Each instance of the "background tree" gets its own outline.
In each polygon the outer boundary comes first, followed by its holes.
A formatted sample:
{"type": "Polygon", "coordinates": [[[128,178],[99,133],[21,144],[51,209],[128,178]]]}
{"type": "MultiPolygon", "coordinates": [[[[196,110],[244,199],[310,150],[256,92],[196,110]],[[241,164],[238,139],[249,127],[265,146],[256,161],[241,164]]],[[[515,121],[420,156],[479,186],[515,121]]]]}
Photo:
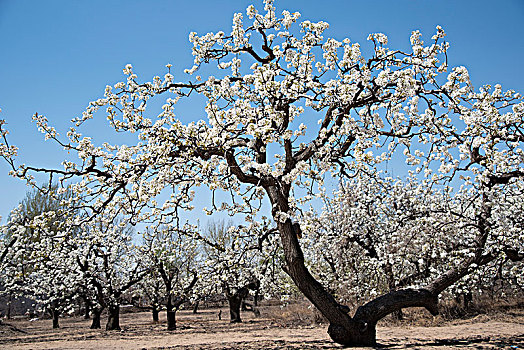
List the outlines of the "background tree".
{"type": "Polygon", "coordinates": [[[151,309],[153,322],[159,322],[159,313],[162,309],[163,305],[163,298],[164,294],[163,289],[163,282],[158,273],[152,268],[151,272],[144,277],[132,291],[132,299],[137,302],[139,307],[146,303],[151,309]]]}
{"type": "Polygon", "coordinates": [[[61,311],[70,307],[71,298],[76,294],[75,270],[70,267],[69,260],[63,258],[68,255],[67,240],[75,235],[74,229],[68,232],[64,230],[66,208],[62,205],[70,196],[67,191],[58,193],[56,185],[43,185],[29,190],[18,208],[11,213],[4,237],[6,244],[12,251],[9,261],[5,263],[4,277],[5,285],[4,292],[12,296],[21,296],[33,301],[44,311],[49,311],[53,319],[53,328],[59,328],[58,318],[61,311]]]}
{"type": "MultiPolygon", "coordinates": [[[[479,229],[475,223],[475,214],[481,205],[479,198],[471,193],[450,192],[450,188],[436,189],[413,178],[403,180],[361,173],[341,183],[340,188],[333,198],[326,199],[326,205],[320,216],[312,212],[304,223],[307,233],[302,241],[311,271],[335,293],[340,301],[361,303],[382,294],[403,288],[421,286],[431,281],[444,272],[443,268],[458,265],[470,256],[479,229]]],[[[485,250],[491,253],[490,259],[486,254],[485,264],[449,288],[447,294],[457,298],[464,293],[486,292],[489,286],[504,275],[506,289],[514,292],[520,287],[511,271],[522,270],[523,266],[518,260],[512,261],[505,255],[510,241],[513,250],[523,251],[523,239],[516,234],[520,229],[517,223],[521,214],[513,204],[523,194],[516,188],[508,190],[502,197],[497,194],[492,200],[498,214],[493,213],[489,220],[491,234],[485,250]],[[510,203],[513,207],[512,211],[500,208],[510,203]],[[497,216],[503,213],[504,220],[497,216]]]]}
{"type": "Polygon", "coordinates": [[[167,317],[167,330],[176,330],[176,313],[183,304],[193,299],[194,290],[198,288],[199,276],[199,272],[202,268],[197,243],[197,241],[185,239],[179,229],[175,229],[166,227],[158,227],[157,229],[150,231],[144,233],[144,252],[151,265],[150,269],[154,272],[150,278],[155,285],[159,280],[163,291],[160,299],[153,293],[153,301],[157,298],[165,302],[167,317]]]}
{"type": "Polygon", "coordinates": [[[254,294],[252,310],[256,314],[260,314],[256,307],[259,300],[264,296],[273,296],[282,290],[282,283],[283,279],[281,268],[281,252],[275,229],[271,229],[268,222],[254,223],[247,226],[235,226],[225,221],[210,221],[202,234],[197,236],[197,239],[203,242],[204,259],[206,268],[205,275],[208,286],[207,293],[219,292],[223,293],[228,301],[231,322],[241,322],[241,307],[250,293],[254,294]]]}
{"type": "Polygon", "coordinates": [[[83,281],[87,283],[88,287],[84,295],[91,300],[93,319],[91,328],[101,328],[100,321],[102,311],[107,308],[108,318],[106,325],[106,330],[120,330],[119,316],[120,312],[120,306],[125,297],[125,292],[142,280],[149,271],[138,253],[138,248],[133,242],[133,230],[123,218],[110,218],[106,220],[100,217],[98,222],[82,225],[83,234],[74,242],[76,248],[71,258],[76,264],[82,275],[83,281]]]}
{"type": "Polygon", "coordinates": [[[7,307],[6,314],[7,318],[11,318],[12,302],[16,295],[22,294],[22,278],[25,274],[25,265],[20,265],[13,262],[19,261],[19,256],[26,254],[25,249],[27,248],[22,238],[23,238],[26,230],[24,225],[25,219],[21,214],[19,208],[16,208],[11,211],[8,222],[4,225],[0,227],[0,287],[1,285],[0,294],[7,297],[7,307]]]}

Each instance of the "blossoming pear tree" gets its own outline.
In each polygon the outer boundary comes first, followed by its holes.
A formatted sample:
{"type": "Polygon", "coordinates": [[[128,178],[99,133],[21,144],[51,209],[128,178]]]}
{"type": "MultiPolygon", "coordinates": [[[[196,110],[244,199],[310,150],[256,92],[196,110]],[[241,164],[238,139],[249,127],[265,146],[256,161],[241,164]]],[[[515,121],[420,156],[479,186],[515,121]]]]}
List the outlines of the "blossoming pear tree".
{"type": "Polygon", "coordinates": [[[137,306],[150,308],[152,312],[152,322],[159,322],[159,313],[163,306],[164,300],[163,283],[162,279],[156,271],[153,270],[148,274],[135,286],[130,290],[131,294],[131,302],[137,306]]]}
{"type": "Polygon", "coordinates": [[[259,222],[254,222],[247,226],[234,226],[224,221],[209,223],[205,232],[195,235],[196,239],[202,242],[205,261],[204,278],[207,282],[207,294],[218,293],[223,293],[228,301],[231,323],[242,322],[240,311],[251,291],[255,294],[252,310],[256,315],[260,313],[256,307],[259,299],[265,296],[273,296],[282,290],[282,281],[286,278],[282,277],[280,253],[281,248],[276,236],[276,230],[272,229],[267,221],[263,220],[259,222]]]}
{"type": "Polygon", "coordinates": [[[5,225],[0,226],[0,281],[1,289],[0,293],[8,298],[8,308],[6,312],[7,317],[10,318],[11,314],[11,302],[19,296],[23,296],[25,291],[24,281],[28,273],[27,265],[23,262],[22,258],[28,255],[31,250],[32,242],[28,242],[23,238],[27,237],[26,218],[23,214],[20,206],[12,210],[5,225]]]}
{"type": "MultiPolygon", "coordinates": [[[[164,301],[167,315],[167,330],[176,330],[176,313],[183,304],[192,300],[204,282],[199,279],[199,273],[203,268],[199,251],[198,241],[185,238],[185,232],[193,230],[192,226],[186,225],[183,229],[178,228],[158,227],[154,230],[143,233],[144,241],[140,248],[143,259],[149,267],[150,272],[144,281],[149,284],[147,289],[151,290],[150,286],[159,285],[158,294],[153,291],[150,292],[152,302],[164,301]]],[[[152,304],[154,311],[156,306],[152,304]]]]}
{"type": "Polygon", "coordinates": [[[17,255],[22,254],[26,254],[22,239],[26,231],[25,222],[26,221],[19,207],[12,210],[9,216],[8,222],[4,225],[0,226],[0,267],[2,279],[1,283],[4,287],[4,293],[5,289],[6,283],[13,282],[13,278],[7,278],[8,273],[5,270],[15,266],[11,262],[15,260],[17,255]]]}
{"type": "Polygon", "coordinates": [[[27,192],[26,196],[19,206],[12,211],[7,225],[3,240],[7,250],[3,251],[5,262],[3,271],[3,292],[12,295],[25,297],[34,302],[34,307],[29,308],[33,311],[48,311],[53,317],[53,328],[59,328],[59,314],[65,311],[71,311],[72,301],[76,294],[76,289],[78,285],[78,272],[69,256],[66,241],[75,234],[75,229],[66,233],[62,231],[67,220],[64,216],[69,211],[61,209],[61,201],[67,199],[68,193],[62,193],[59,197],[54,197],[57,186],[41,190],[33,189],[27,192]]]}
{"type": "MultiPolygon", "coordinates": [[[[451,188],[440,188],[412,177],[407,180],[395,179],[378,174],[361,173],[342,182],[339,189],[332,198],[326,198],[326,204],[320,216],[313,212],[308,214],[304,224],[309,229],[302,241],[311,271],[342,300],[362,302],[401,288],[425,285],[444,273],[451,266],[460,266],[476,253],[480,227],[477,222],[482,202],[481,197],[469,187],[466,192],[460,190],[451,192],[451,188]]],[[[477,291],[483,293],[499,283],[501,297],[507,292],[516,294],[524,287],[522,283],[523,259],[511,252],[524,252],[524,238],[522,234],[522,204],[522,182],[493,194],[491,201],[492,211],[484,229],[489,229],[490,233],[484,247],[484,258],[459,281],[448,288],[447,294],[456,297],[477,291]]]]}
{"type": "MultiPolygon", "coordinates": [[[[63,170],[12,165],[12,174],[31,182],[35,173],[46,173],[59,178],[60,183],[73,192],[75,202],[85,203],[86,221],[108,210],[114,210],[136,222],[156,221],[169,224],[175,207],[182,204],[191,210],[194,186],[205,186],[215,193],[223,191],[231,195],[230,201],[221,206],[211,205],[210,213],[223,208],[233,215],[241,214],[248,222],[257,220],[264,201],[269,200],[285,257],[285,269],[298,288],[330,322],[328,333],[334,341],[346,345],[374,345],[376,341],[375,323],[385,315],[406,307],[425,307],[433,313],[438,312],[438,295],[490,256],[485,249],[489,234],[485,224],[491,215],[491,198],[497,193],[522,181],[523,102],[520,94],[490,85],[474,91],[465,67],[448,68],[446,35],[440,26],[427,45],[418,31],[411,33],[411,49],[405,51],[388,48],[385,34],[373,34],[368,37],[373,52],[366,58],[362,55],[359,44],[348,39],[338,40],[326,36],[327,22],[298,21],[301,14],[287,11],[277,14],[272,0],[265,0],[263,12],[249,5],[246,15],[235,13],[231,33],[190,34],[195,65],[186,71],[195,78],[175,79],[169,64],[165,76],[141,83],[130,64],[124,70],[127,80],[106,87],[104,97],[90,103],[83,115],[74,119],[66,137],[62,138],[43,115],[35,114],[34,119],[46,138],[54,140],[63,148],[78,155],[78,160],[65,160],[63,170]],[[310,272],[306,265],[299,238],[301,234],[300,212],[316,194],[321,193],[324,179],[380,167],[384,162],[403,157],[416,175],[452,186],[474,187],[481,199],[475,218],[479,227],[470,257],[459,265],[443,267],[442,273],[428,284],[393,290],[363,305],[352,316],[310,272]],[[135,134],[137,141],[134,145],[98,144],[81,133],[81,125],[103,113],[114,131],[135,134]],[[184,123],[176,116],[178,102],[201,95],[207,101],[198,121],[184,123]],[[156,114],[147,107],[162,95],[166,102],[156,114]]],[[[3,140],[2,156],[11,162],[16,151],[3,140]]]]}
{"type": "Polygon", "coordinates": [[[52,234],[49,232],[41,232],[40,239],[32,244],[31,255],[26,258],[20,263],[30,266],[30,271],[23,281],[24,291],[23,295],[36,303],[38,310],[50,313],[53,320],[53,328],[59,328],[59,318],[61,314],[70,314],[74,312],[75,300],[82,281],[82,275],[75,261],[70,256],[71,250],[66,247],[69,237],[65,235],[57,237],[56,232],[52,234]]]}
{"type": "Polygon", "coordinates": [[[74,248],[71,255],[81,273],[86,289],[84,296],[88,298],[92,307],[93,318],[91,328],[101,328],[100,321],[102,311],[107,309],[108,315],[106,330],[120,330],[120,306],[125,299],[125,293],[144,278],[149,272],[149,268],[141,255],[137,246],[133,241],[132,229],[123,218],[109,220],[100,216],[97,221],[81,225],[82,233],[71,242],[74,248]]]}

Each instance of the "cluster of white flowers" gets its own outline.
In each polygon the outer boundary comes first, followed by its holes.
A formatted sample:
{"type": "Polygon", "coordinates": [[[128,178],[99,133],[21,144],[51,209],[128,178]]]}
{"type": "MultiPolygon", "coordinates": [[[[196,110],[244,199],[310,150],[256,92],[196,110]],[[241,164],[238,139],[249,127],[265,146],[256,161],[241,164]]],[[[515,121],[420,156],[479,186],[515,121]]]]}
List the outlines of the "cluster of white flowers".
{"type": "MultiPolygon", "coordinates": [[[[18,149],[16,146],[10,145],[9,144],[7,140],[7,136],[10,132],[4,128],[5,123],[6,124],[5,120],[1,119],[0,120],[0,157],[4,158],[6,161],[11,162],[16,157],[18,153],[18,149]]],[[[1,113],[1,108],[0,111],[1,113]]]]}
{"type": "Polygon", "coordinates": [[[522,229],[519,219],[523,214],[522,199],[524,187],[521,183],[511,187],[503,194],[492,190],[488,203],[472,189],[455,193],[447,189],[436,190],[412,177],[405,181],[384,177],[379,174],[372,176],[362,174],[343,183],[334,198],[325,198],[326,204],[320,216],[313,211],[305,215],[303,227],[308,234],[302,239],[311,270],[343,300],[369,299],[396,289],[424,286],[434,280],[453,267],[461,266],[478,252],[478,243],[485,231],[490,231],[486,245],[481,248],[482,253],[491,259],[482,265],[471,263],[471,272],[449,289],[447,295],[455,296],[464,292],[485,292],[496,286],[506,293],[522,288],[520,277],[524,262],[507,258],[507,248],[521,253],[524,248],[524,239],[519,233],[522,229]],[[478,220],[487,203],[490,207],[489,226],[479,227],[478,220]]]}

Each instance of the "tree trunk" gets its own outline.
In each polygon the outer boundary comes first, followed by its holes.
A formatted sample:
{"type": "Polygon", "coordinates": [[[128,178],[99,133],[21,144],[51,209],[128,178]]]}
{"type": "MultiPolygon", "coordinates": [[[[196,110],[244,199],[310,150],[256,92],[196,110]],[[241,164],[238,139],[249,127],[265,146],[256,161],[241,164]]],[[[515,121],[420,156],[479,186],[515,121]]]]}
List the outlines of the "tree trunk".
{"type": "Polygon", "coordinates": [[[52,313],[52,325],[53,329],[59,328],[59,312],[57,308],[55,307],[53,307],[51,311],[52,313]]]}
{"type": "Polygon", "coordinates": [[[167,329],[170,330],[176,330],[176,311],[174,310],[170,310],[172,311],[167,311],[167,329]]]}
{"type": "Polygon", "coordinates": [[[464,293],[463,300],[464,298],[464,309],[467,310],[468,310],[472,302],[473,298],[472,293],[468,291],[469,292],[464,293]]]}
{"type": "Polygon", "coordinates": [[[119,305],[112,305],[108,307],[108,320],[106,326],[106,330],[121,330],[119,322],[119,305]]]}
{"type": "Polygon", "coordinates": [[[197,300],[193,306],[193,314],[197,314],[199,305],[199,300],[197,300]]]}
{"type": "Polygon", "coordinates": [[[276,217],[278,212],[288,213],[290,209],[288,201],[289,185],[284,185],[282,189],[280,184],[276,183],[266,187],[272,206],[272,213],[275,219],[281,240],[286,262],[285,270],[292,279],[298,288],[330,322],[328,333],[333,340],[340,344],[354,346],[362,345],[369,346],[374,346],[376,342],[374,327],[356,322],[347,314],[347,309],[340,306],[330,293],[313,277],[305,265],[303,253],[297,237],[301,234],[299,225],[293,225],[290,219],[283,222],[280,218],[276,217]]]}
{"type": "Polygon", "coordinates": [[[171,294],[169,294],[168,299],[166,305],[167,328],[167,330],[176,330],[176,310],[174,310],[174,307],[171,294]]]}
{"type": "Polygon", "coordinates": [[[243,302],[248,295],[250,289],[255,290],[260,287],[260,281],[256,280],[251,282],[244,286],[238,289],[235,293],[231,294],[229,287],[225,286],[225,291],[226,297],[228,301],[230,310],[230,323],[242,322],[240,314],[240,311],[243,306],[243,302]]]}
{"type": "Polygon", "coordinates": [[[156,305],[153,305],[152,308],[152,317],[154,322],[159,322],[159,311],[156,305]]]}
{"type": "Polygon", "coordinates": [[[10,320],[11,318],[12,302],[12,295],[10,292],[8,301],[7,305],[8,305],[7,315],[7,319],[10,320]]]}
{"type": "Polygon", "coordinates": [[[98,308],[93,308],[92,313],[93,316],[92,321],[90,328],[93,329],[100,329],[101,327],[101,316],[102,310],[98,308]]]}
{"type": "Polygon", "coordinates": [[[242,299],[237,293],[234,294],[229,296],[228,298],[230,314],[230,322],[233,323],[237,323],[242,322],[240,314],[242,299]]]}
{"type": "Polygon", "coordinates": [[[90,317],[91,304],[88,298],[84,296],[83,298],[84,302],[85,309],[84,312],[84,319],[89,319],[90,317]]]}
{"type": "Polygon", "coordinates": [[[308,298],[330,323],[328,333],[335,342],[347,346],[376,346],[376,323],[385,316],[407,307],[424,307],[434,315],[438,314],[438,295],[444,290],[472,271],[472,265],[479,266],[487,264],[494,259],[495,255],[483,252],[490,230],[488,222],[491,213],[491,209],[487,194],[483,194],[483,201],[481,210],[477,217],[478,238],[475,249],[475,255],[467,258],[458,266],[451,269],[442,274],[424,287],[417,289],[403,289],[392,291],[367,303],[358,308],[352,319],[347,313],[349,308],[337,303],[333,296],[313,277],[305,265],[304,258],[298,239],[301,235],[300,225],[292,223],[290,219],[282,222],[279,212],[290,213],[288,198],[291,186],[270,178],[265,180],[264,188],[267,192],[272,205],[272,214],[276,222],[281,240],[286,262],[285,271],[292,279],[300,291],[308,298]]]}
{"type": "Polygon", "coordinates": [[[258,305],[258,303],[260,295],[260,288],[258,288],[255,290],[254,299],[254,307],[257,307],[258,305]]]}

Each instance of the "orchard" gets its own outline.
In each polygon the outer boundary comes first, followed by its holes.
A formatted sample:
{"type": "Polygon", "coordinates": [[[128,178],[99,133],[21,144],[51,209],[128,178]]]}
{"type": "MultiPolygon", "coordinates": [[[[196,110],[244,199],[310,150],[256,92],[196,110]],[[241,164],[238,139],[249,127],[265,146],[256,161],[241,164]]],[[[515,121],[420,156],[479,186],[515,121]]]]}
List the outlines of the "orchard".
{"type": "Polygon", "coordinates": [[[474,89],[466,67],[449,67],[447,35],[439,25],[430,36],[413,30],[408,51],[388,47],[388,36],[376,32],[367,38],[371,53],[363,54],[359,42],[329,37],[329,23],[302,20],[299,12],[278,11],[272,0],[265,0],[262,9],[252,6],[234,15],[232,28],[205,34],[189,33],[194,62],[183,77],[175,77],[170,63],[160,76],[142,80],[129,63],[123,70],[124,80],[106,87],[103,96],[89,103],[83,114],[72,119],[68,133],[61,136],[47,117],[37,113],[32,117],[43,137],[71,155],[53,169],[18,164],[17,146],[10,144],[6,123],[0,122],[0,152],[14,176],[28,183],[50,203],[35,212],[21,206],[13,211],[3,230],[0,260],[4,292],[29,296],[57,314],[72,306],[71,300],[81,297],[93,313],[93,327],[100,327],[101,311],[108,310],[107,329],[119,329],[119,306],[127,292],[148,300],[153,310],[168,308],[168,329],[176,329],[175,313],[182,304],[219,292],[228,298],[232,321],[241,321],[239,308],[243,298],[251,291],[268,298],[290,293],[296,287],[329,322],[328,334],[334,342],[349,346],[375,346],[377,322],[392,313],[401,317],[401,309],[420,306],[438,315],[440,299],[448,295],[463,295],[491,286],[503,277],[509,284],[505,293],[523,292],[524,104],[521,93],[488,85],[474,89]],[[215,223],[206,228],[180,215],[195,208],[192,203],[204,187],[210,196],[206,214],[227,213],[235,224],[215,223]],[[97,143],[82,128],[94,119],[105,119],[112,132],[129,134],[133,144],[97,143]],[[182,122],[176,106],[194,99],[206,101],[191,122],[182,122]],[[353,314],[345,304],[350,295],[361,303],[353,314]],[[399,164],[394,176],[387,169],[399,164]]]}

